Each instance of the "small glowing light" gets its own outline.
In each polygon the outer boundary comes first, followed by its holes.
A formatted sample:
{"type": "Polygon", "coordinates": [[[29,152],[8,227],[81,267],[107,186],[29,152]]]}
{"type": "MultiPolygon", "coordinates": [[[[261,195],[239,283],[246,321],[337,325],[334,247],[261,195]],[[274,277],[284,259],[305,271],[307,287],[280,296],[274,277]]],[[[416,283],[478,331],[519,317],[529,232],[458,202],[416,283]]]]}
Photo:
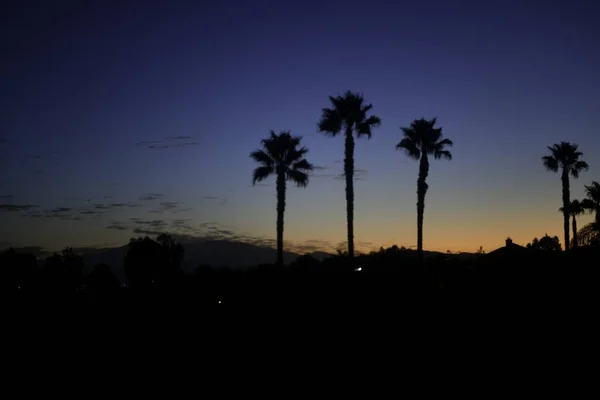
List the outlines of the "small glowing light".
{"type": "Polygon", "coordinates": [[[16,288],[19,290],[22,288],[19,286],[16,288]]]}
{"type": "Polygon", "coordinates": [[[222,304],[222,300],[221,302],[219,299],[218,304],[222,304]]]}
{"type": "Polygon", "coordinates": [[[354,270],[359,272],[362,271],[362,267],[359,267],[354,270]]]}

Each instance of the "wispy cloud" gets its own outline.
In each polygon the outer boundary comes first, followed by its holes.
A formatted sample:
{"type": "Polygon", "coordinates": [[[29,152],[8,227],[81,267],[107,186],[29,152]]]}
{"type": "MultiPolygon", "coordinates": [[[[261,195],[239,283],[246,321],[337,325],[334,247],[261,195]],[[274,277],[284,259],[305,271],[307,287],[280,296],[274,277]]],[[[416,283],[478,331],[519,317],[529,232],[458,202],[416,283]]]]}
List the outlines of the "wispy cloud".
{"type": "Polygon", "coordinates": [[[68,212],[72,211],[72,208],[66,207],[59,207],[51,210],[51,212],[56,213],[61,213],[68,212]]]}
{"type": "Polygon", "coordinates": [[[198,226],[203,227],[209,228],[207,227],[215,226],[215,227],[219,225],[219,223],[217,222],[207,222],[203,223],[198,224],[200,225],[198,226]]]}
{"type": "Polygon", "coordinates": [[[175,209],[179,207],[180,203],[176,202],[161,202],[158,208],[159,209],[147,211],[150,213],[157,213],[161,214],[164,212],[175,209]]]}
{"type": "Polygon", "coordinates": [[[208,200],[216,200],[219,198],[216,196],[203,196],[203,199],[208,200]]]}
{"type": "Polygon", "coordinates": [[[167,226],[167,222],[163,220],[147,220],[135,219],[131,219],[131,220],[134,224],[147,226],[155,228],[158,228],[167,226]]]}
{"type": "Polygon", "coordinates": [[[189,223],[192,220],[190,219],[175,219],[171,221],[172,226],[173,225],[181,225],[189,223]]]}
{"type": "Polygon", "coordinates": [[[97,215],[102,214],[104,213],[100,211],[88,210],[83,210],[85,211],[80,211],[80,214],[89,215],[97,215]]]}
{"type": "Polygon", "coordinates": [[[24,204],[26,205],[6,204],[0,204],[0,211],[15,212],[30,210],[36,208],[40,207],[36,205],[32,205],[24,204]]]}
{"type": "Polygon", "coordinates": [[[184,143],[177,143],[170,146],[171,148],[182,147],[193,147],[198,145],[198,143],[196,142],[186,142],[184,143]]]}
{"type": "Polygon", "coordinates": [[[166,137],[167,140],[178,140],[191,139],[191,136],[173,136],[169,137],[166,137]]]}
{"type": "Polygon", "coordinates": [[[190,211],[193,209],[191,208],[184,208],[186,209],[181,209],[173,211],[172,214],[176,214],[184,212],[190,211]]]}
{"type": "Polygon", "coordinates": [[[150,149],[163,149],[183,147],[190,147],[199,145],[197,142],[181,142],[181,140],[188,140],[193,138],[190,136],[170,136],[163,139],[165,140],[161,140],[141,141],[133,144],[139,147],[144,147],[150,149]]]}
{"type": "Polygon", "coordinates": [[[106,226],[107,229],[120,230],[126,230],[131,229],[129,226],[121,224],[120,222],[116,221],[111,221],[109,225],[106,226]]]}
{"type": "Polygon", "coordinates": [[[165,232],[162,231],[149,229],[143,228],[135,228],[133,231],[134,234],[151,235],[159,235],[165,232]]]}
{"type": "Polygon", "coordinates": [[[317,251],[324,251],[326,252],[335,251],[334,247],[329,241],[320,239],[311,239],[306,241],[296,242],[290,242],[285,244],[289,250],[298,254],[302,254],[309,253],[317,251]]]}
{"type": "Polygon", "coordinates": [[[161,193],[151,193],[140,197],[138,200],[141,201],[152,201],[157,200],[164,197],[165,195],[161,193]]]}
{"type": "Polygon", "coordinates": [[[225,205],[228,201],[230,199],[226,198],[223,198],[223,199],[220,203],[221,206],[225,205]]]}
{"type": "Polygon", "coordinates": [[[59,217],[57,217],[58,219],[63,220],[78,221],[82,221],[83,219],[82,217],[70,215],[62,215],[59,217]]]}
{"type": "MultiPolygon", "coordinates": [[[[355,169],[354,172],[353,178],[355,181],[364,180],[366,179],[366,175],[368,174],[368,171],[364,169],[355,169]]],[[[334,179],[337,180],[345,180],[345,174],[343,171],[341,174],[335,175],[334,179]]]]}
{"type": "Polygon", "coordinates": [[[4,196],[0,196],[0,199],[11,200],[15,197],[12,195],[2,195],[4,196]]]}
{"type": "Polygon", "coordinates": [[[146,146],[158,144],[164,142],[162,141],[142,141],[134,143],[134,145],[139,146],[146,146]]]}
{"type": "Polygon", "coordinates": [[[92,200],[92,198],[88,198],[78,197],[74,196],[76,197],[70,197],[63,199],[66,201],[84,202],[91,202],[92,200]]]}

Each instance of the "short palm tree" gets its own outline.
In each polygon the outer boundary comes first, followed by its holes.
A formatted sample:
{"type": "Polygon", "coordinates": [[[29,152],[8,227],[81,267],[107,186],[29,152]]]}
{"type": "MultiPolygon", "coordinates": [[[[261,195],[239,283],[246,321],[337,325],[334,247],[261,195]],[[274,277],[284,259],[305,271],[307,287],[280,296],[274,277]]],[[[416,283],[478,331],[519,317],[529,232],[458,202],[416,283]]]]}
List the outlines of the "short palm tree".
{"type": "Polygon", "coordinates": [[[429,172],[429,156],[431,155],[436,159],[444,158],[448,160],[452,160],[452,153],[446,149],[452,146],[453,142],[447,138],[443,138],[441,127],[435,128],[436,118],[429,120],[423,118],[413,121],[409,127],[400,127],[404,135],[403,139],[396,145],[396,150],[404,150],[409,157],[419,161],[419,173],[417,183],[417,248],[419,259],[423,261],[423,225],[425,202],[425,196],[429,185],[425,182],[429,172]]]}
{"type": "Polygon", "coordinates": [[[590,186],[585,185],[586,193],[586,198],[582,202],[582,207],[590,212],[595,213],[595,229],[600,231],[600,183],[594,180],[590,186]]]}
{"type": "MultiPolygon", "coordinates": [[[[577,228],[577,216],[582,214],[585,212],[585,208],[583,206],[582,202],[576,200],[572,200],[568,207],[568,213],[572,219],[572,229],[573,233],[572,248],[578,247],[577,228]]],[[[564,206],[559,209],[560,212],[564,212],[564,206]]]]}
{"type": "Polygon", "coordinates": [[[322,109],[322,115],[318,125],[318,130],[326,135],[334,137],[341,133],[345,136],[344,174],[346,182],[347,233],[348,257],[354,257],[354,228],[353,224],[354,214],[354,188],[353,184],[354,170],[354,134],[358,138],[362,137],[371,138],[373,127],[378,127],[381,123],[381,119],[375,115],[367,115],[372,108],[372,104],[365,104],[363,95],[348,91],[341,96],[329,97],[332,107],[322,109]]]}
{"type": "Polygon", "coordinates": [[[543,163],[547,170],[554,172],[561,170],[563,212],[564,226],[564,247],[566,251],[569,247],[570,240],[569,235],[569,217],[568,206],[570,203],[570,188],[569,175],[576,179],[579,177],[580,172],[589,168],[588,164],[580,159],[584,153],[578,152],[578,145],[567,142],[562,142],[547,147],[551,154],[543,157],[542,158],[543,163]]]}
{"type": "Polygon", "coordinates": [[[309,180],[308,173],[314,168],[304,157],[308,152],[307,147],[299,147],[301,138],[292,136],[289,131],[283,131],[278,135],[272,130],[269,137],[261,141],[262,149],[253,151],[249,156],[260,165],[253,170],[253,185],[264,180],[274,174],[276,178],[277,208],[277,222],[276,226],[277,236],[277,264],[283,267],[283,239],[286,190],[286,182],[291,181],[299,187],[306,187],[309,180]]]}

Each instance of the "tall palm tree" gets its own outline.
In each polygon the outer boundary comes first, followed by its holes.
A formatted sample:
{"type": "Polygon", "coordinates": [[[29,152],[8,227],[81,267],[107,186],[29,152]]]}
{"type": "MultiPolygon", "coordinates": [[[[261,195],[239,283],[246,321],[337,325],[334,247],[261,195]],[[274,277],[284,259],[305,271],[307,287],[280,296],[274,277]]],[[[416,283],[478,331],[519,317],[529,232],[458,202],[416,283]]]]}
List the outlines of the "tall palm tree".
{"type": "Polygon", "coordinates": [[[396,145],[396,150],[404,150],[409,157],[419,161],[419,173],[417,183],[417,248],[419,259],[423,261],[423,225],[425,202],[425,196],[429,185],[425,182],[429,172],[429,156],[432,155],[436,159],[444,158],[448,160],[452,160],[452,153],[445,148],[451,147],[454,143],[447,138],[443,138],[441,127],[435,128],[436,118],[429,120],[422,118],[413,121],[409,127],[400,127],[404,135],[403,139],[396,145]]]}
{"type": "Polygon", "coordinates": [[[286,190],[286,182],[291,181],[299,187],[306,187],[309,180],[308,174],[314,167],[303,157],[309,152],[305,146],[299,148],[301,137],[293,137],[289,131],[282,131],[279,135],[271,130],[269,138],[261,140],[262,148],[251,153],[250,157],[260,165],[253,170],[253,185],[264,180],[274,174],[276,178],[277,208],[277,222],[276,226],[277,236],[277,264],[283,267],[283,239],[286,190]]]}
{"type": "MultiPolygon", "coordinates": [[[[572,200],[569,205],[567,210],[572,219],[572,229],[573,233],[572,248],[578,248],[577,225],[577,216],[582,214],[585,212],[585,208],[583,207],[583,203],[578,200],[572,200]]],[[[560,212],[564,212],[564,206],[559,209],[560,212]]]]}
{"type": "Polygon", "coordinates": [[[543,163],[547,170],[554,172],[561,170],[562,193],[564,228],[564,248],[566,251],[569,247],[569,217],[568,206],[570,203],[570,191],[569,174],[575,179],[579,177],[580,172],[589,168],[588,164],[580,159],[584,153],[578,152],[578,145],[567,142],[563,142],[547,147],[551,154],[543,157],[542,158],[543,163]]]}
{"type": "Polygon", "coordinates": [[[582,207],[590,212],[595,212],[595,229],[600,231],[600,183],[594,180],[590,186],[585,185],[587,199],[582,200],[582,207]]]}
{"type": "Polygon", "coordinates": [[[354,170],[354,134],[357,138],[364,137],[370,139],[373,127],[378,127],[381,123],[381,119],[375,115],[367,115],[372,108],[372,104],[365,104],[363,95],[348,91],[342,95],[335,97],[329,96],[332,108],[322,108],[322,115],[318,125],[318,130],[326,135],[334,137],[341,133],[345,136],[344,174],[346,182],[347,233],[348,257],[354,257],[354,228],[353,224],[354,214],[354,188],[353,184],[354,170]]]}

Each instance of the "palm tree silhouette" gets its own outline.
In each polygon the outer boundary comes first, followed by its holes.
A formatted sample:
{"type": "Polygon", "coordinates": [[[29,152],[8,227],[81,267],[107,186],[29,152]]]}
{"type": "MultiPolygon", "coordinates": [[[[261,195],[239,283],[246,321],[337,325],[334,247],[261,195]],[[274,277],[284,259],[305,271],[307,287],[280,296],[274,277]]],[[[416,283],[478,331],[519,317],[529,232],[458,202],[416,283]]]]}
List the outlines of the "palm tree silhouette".
{"type": "Polygon", "coordinates": [[[562,183],[562,199],[563,205],[562,209],[564,222],[564,236],[565,240],[564,247],[566,251],[569,247],[569,217],[568,206],[570,203],[570,191],[569,174],[574,178],[578,178],[581,171],[589,168],[588,164],[579,158],[584,154],[578,151],[578,145],[567,142],[562,142],[547,147],[551,154],[543,157],[542,158],[543,163],[547,170],[554,172],[558,172],[560,168],[562,171],[561,179],[562,183]]]}
{"type": "MultiPolygon", "coordinates": [[[[568,214],[572,217],[572,229],[573,233],[572,248],[578,248],[577,227],[577,216],[582,214],[585,212],[585,208],[583,206],[582,202],[576,200],[572,200],[569,205],[567,210],[568,214]]],[[[564,206],[559,209],[560,212],[564,212],[564,206]]]]}
{"type": "Polygon", "coordinates": [[[381,119],[375,115],[368,116],[367,114],[372,108],[372,104],[364,104],[364,97],[360,94],[348,91],[341,96],[334,97],[329,95],[332,108],[322,108],[322,115],[318,125],[318,130],[323,133],[329,136],[334,137],[343,132],[345,136],[345,145],[344,174],[346,182],[347,233],[348,257],[354,257],[354,229],[353,225],[354,213],[354,189],[353,185],[354,169],[354,134],[359,138],[364,136],[370,139],[372,132],[372,128],[377,127],[381,124],[381,119]]]}
{"type": "Polygon", "coordinates": [[[600,231],[600,183],[594,180],[590,186],[585,185],[587,199],[582,200],[582,207],[590,212],[595,212],[595,229],[600,231]]]}
{"type": "Polygon", "coordinates": [[[282,131],[278,136],[274,131],[270,131],[270,137],[261,141],[263,149],[253,151],[249,156],[260,165],[253,171],[253,185],[266,179],[271,175],[276,175],[277,207],[277,222],[276,226],[277,234],[277,264],[283,267],[283,242],[284,220],[286,188],[286,181],[291,181],[299,187],[306,187],[309,180],[308,173],[314,168],[304,157],[309,150],[305,147],[298,148],[302,137],[293,137],[289,131],[282,131]]]}
{"type": "Polygon", "coordinates": [[[442,137],[442,128],[435,128],[436,118],[429,120],[422,118],[413,121],[409,127],[401,127],[404,137],[396,146],[397,150],[404,150],[409,157],[419,161],[419,174],[417,182],[417,250],[419,259],[423,261],[423,223],[425,203],[425,197],[428,187],[426,181],[429,171],[429,161],[428,156],[433,155],[435,159],[445,158],[448,160],[452,160],[452,154],[445,148],[453,146],[453,141],[442,137]]]}

